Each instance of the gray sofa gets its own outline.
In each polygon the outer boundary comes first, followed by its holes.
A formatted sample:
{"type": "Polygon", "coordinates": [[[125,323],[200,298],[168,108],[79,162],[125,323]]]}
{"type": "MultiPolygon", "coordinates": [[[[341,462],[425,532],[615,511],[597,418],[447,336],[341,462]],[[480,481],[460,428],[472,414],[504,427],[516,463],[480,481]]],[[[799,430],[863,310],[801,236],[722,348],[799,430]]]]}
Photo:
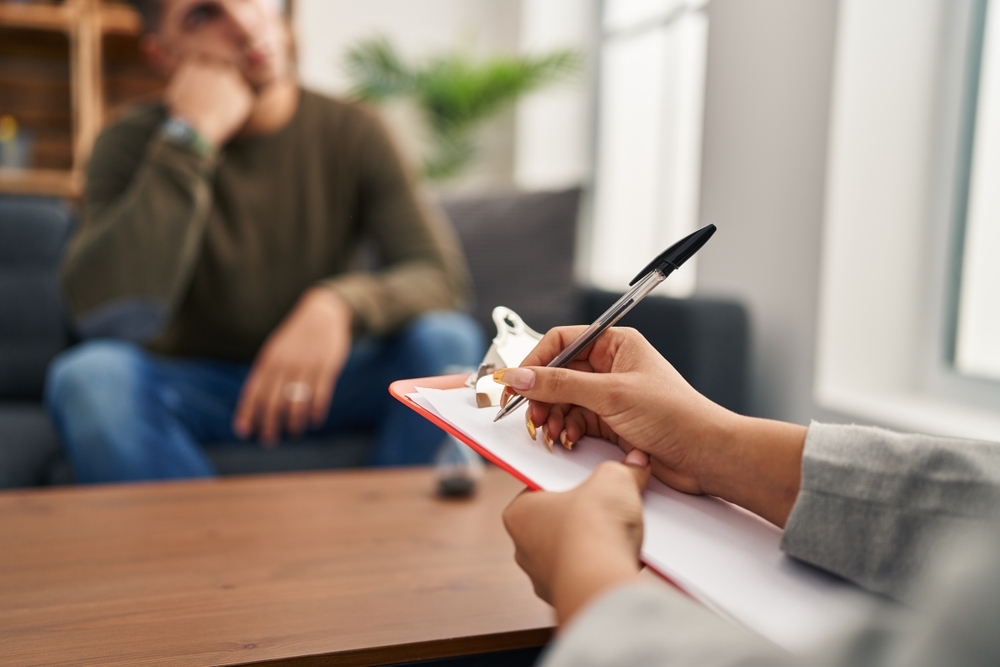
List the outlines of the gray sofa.
{"type": "MultiPolygon", "coordinates": [[[[57,283],[58,264],[73,223],[71,211],[58,200],[29,197],[0,197],[0,489],[72,482],[72,474],[60,450],[59,441],[41,403],[46,369],[51,358],[75,341],[62,306],[57,283]]],[[[470,261],[476,297],[472,312],[488,336],[494,335],[490,314],[494,305],[511,306],[532,327],[542,331],[559,324],[590,322],[615,300],[617,295],[579,288],[573,282],[573,255],[579,188],[557,192],[500,194],[442,200],[442,204],[457,229],[470,261]]],[[[636,307],[621,324],[637,327],[699,391],[735,411],[745,411],[748,349],[746,312],[740,304],[727,300],[650,297],[636,307]]],[[[218,444],[207,450],[220,475],[358,466],[363,461],[370,438],[367,433],[346,433],[333,438],[288,442],[271,451],[246,443],[218,444]]]]}

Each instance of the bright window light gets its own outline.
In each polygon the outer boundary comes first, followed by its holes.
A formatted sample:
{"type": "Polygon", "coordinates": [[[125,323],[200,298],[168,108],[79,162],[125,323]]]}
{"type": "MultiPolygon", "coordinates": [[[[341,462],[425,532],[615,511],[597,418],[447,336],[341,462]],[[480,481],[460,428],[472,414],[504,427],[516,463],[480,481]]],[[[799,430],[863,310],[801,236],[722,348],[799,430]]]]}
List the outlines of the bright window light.
{"type": "Polygon", "coordinates": [[[668,18],[672,12],[686,9],[691,3],[681,0],[612,0],[605,3],[603,23],[606,31],[615,32],[637,28],[648,22],[662,20],[668,18]]]}
{"type": "MultiPolygon", "coordinates": [[[[599,287],[618,291],[655,255],[697,226],[705,59],[707,42],[707,20],[701,2],[687,3],[674,0],[610,0],[605,5],[599,84],[595,196],[591,234],[591,281],[599,287]]],[[[691,260],[666,283],[663,291],[680,296],[694,291],[695,268],[691,260]]]]}

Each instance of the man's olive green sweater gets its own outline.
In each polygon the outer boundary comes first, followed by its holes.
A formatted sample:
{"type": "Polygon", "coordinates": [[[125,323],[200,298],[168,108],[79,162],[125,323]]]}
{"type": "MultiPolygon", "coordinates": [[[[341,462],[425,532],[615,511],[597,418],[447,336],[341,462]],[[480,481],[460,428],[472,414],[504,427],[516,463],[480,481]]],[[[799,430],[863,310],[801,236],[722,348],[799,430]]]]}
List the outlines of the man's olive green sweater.
{"type": "Polygon", "coordinates": [[[305,290],[320,283],[337,292],[353,310],[355,335],[387,335],[424,311],[455,308],[467,294],[467,269],[454,233],[436,210],[422,202],[387,133],[370,110],[302,90],[297,112],[287,126],[272,135],[235,139],[211,156],[160,139],[158,129],[168,114],[162,105],[146,106],[108,127],[97,139],[89,165],[81,225],[70,246],[63,267],[63,286],[70,310],[84,336],[114,336],[144,341],[150,351],[248,362],[305,290]],[[363,243],[375,248],[380,269],[358,269],[358,247],[363,243]]]}

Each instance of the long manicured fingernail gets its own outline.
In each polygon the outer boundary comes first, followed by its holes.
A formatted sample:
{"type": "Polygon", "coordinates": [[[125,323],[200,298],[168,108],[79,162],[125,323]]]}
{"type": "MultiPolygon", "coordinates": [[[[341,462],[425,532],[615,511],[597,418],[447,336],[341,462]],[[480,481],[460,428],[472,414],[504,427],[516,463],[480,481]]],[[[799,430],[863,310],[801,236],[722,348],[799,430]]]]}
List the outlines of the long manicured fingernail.
{"type": "Polygon", "coordinates": [[[494,381],[517,390],[525,391],[531,389],[535,382],[535,374],[533,370],[526,368],[505,368],[495,372],[493,376],[494,381]]]}
{"type": "Polygon", "coordinates": [[[573,442],[569,440],[568,432],[565,428],[560,434],[559,438],[561,443],[567,450],[571,450],[573,446],[573,442]]]}
{"type": "Polygon", "coordinates": [[[530,409],[525,411],[525,416],[526,426],[529,434],[533,440],[537,440],[537,431],[536,427],[531,418],[530,413],[530,409]]]}
{"type": "Polygon", "coordinates": [[[553,438],[549,434],[547,424],[543,424],[542,429],[543,438],[546,445],[550,452],[553,450],[554,442],[553,438]]]}
{"type": "Polygon", "coordinates": [[[624,460],[624,464],[644,468],[649,465],[649,456],[644,452],[637,449],[632,449],[627,455],[624,460]]]}
{"type": "Polygon", "coordinates": [[[511,394],[509,389],[505,387],[502,393],[500,401],[500,407],[502,408],[506,407],[507,402],[510,400],[511,394]]]}

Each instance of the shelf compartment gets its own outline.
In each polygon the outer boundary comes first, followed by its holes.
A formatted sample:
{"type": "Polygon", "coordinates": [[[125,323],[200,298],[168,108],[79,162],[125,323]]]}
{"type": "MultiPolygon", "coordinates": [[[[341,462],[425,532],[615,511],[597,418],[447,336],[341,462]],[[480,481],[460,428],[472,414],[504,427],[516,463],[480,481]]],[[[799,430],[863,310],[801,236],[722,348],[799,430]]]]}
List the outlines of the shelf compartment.
{"type": "Polygon", "coordinates": [[[40,30],[69,31],[78,17],[78,7],[76,3],[49,4],[0,2],[0,22],[5,26],[40,30]]]}
{"type": "Polygon", "coordinates": [[[79,197],[82,192],[82,178],[78,172],[67,170],[32,169],[16,169],[0,168],[0,193],[9,194],[49,195],[75,199],[79,197]]]}
{"type": "MultiPolygon", "coordinates": [[[[7,26],[28,29],[69,32],[77,25],[81,14],[81,5],[77,2],[67,2],[59,4],[37,3],[17,3],[0,1],[0,23],[7,26]]],[[[137,36],[141,34],[142,28],[141,17],[134,9],[122,3],[106,2],[99,5],[98,14],[101,31],[107,34],[121,34],[137,36]]]]}

